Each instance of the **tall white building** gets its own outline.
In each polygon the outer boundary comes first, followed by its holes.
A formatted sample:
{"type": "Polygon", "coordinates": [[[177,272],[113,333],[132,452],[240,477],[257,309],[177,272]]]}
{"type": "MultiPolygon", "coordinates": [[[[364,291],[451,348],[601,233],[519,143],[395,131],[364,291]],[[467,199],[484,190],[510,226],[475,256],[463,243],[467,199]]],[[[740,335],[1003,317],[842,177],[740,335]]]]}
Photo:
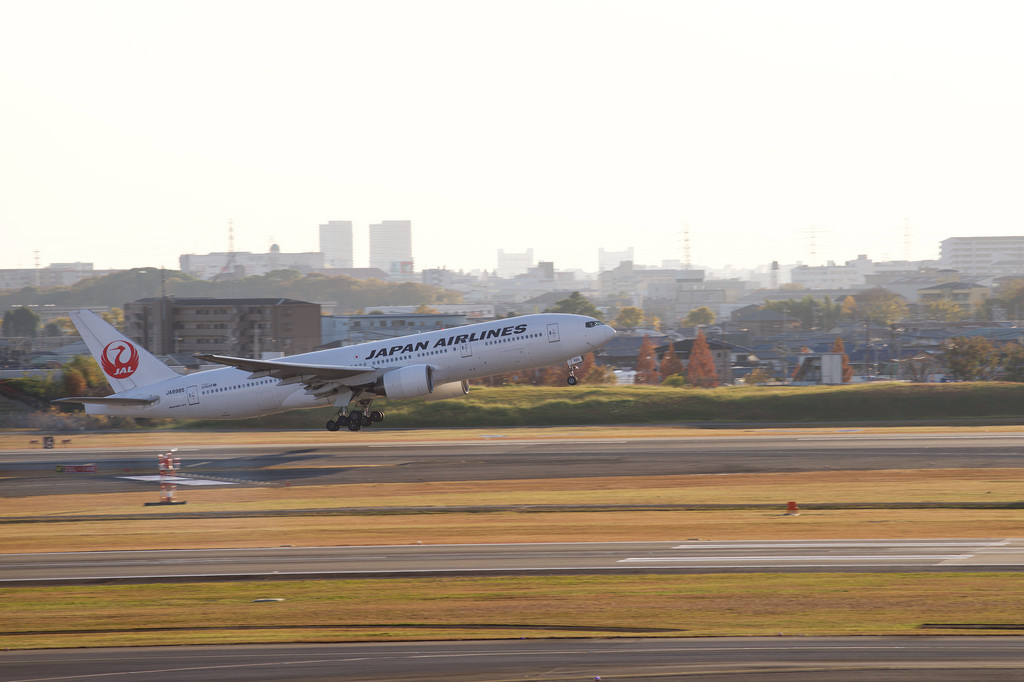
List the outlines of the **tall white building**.
{"type": "Polygon", "coordinates": [[[319,226],[319,251],[324,254],[324,266],[328,268],[353,268],[353,227],[351,221],[330,221],[319,226]]]}
{"type": "Polygon", "coordinates": [[[525,252],[519,253],[507,253],[503,249],[499,249],[497,253],[497,273],[499,277],[506,278],[511,278],[521,274],[525,274],[535,266],[533,248],[528,248],[525,252]]]}
{"type": "Polygon", "coordinates": [[[369,264],[371,268],[379,268],[392,277],[412,276],[414,269],[411,236],[411,220],[387,220],[377,224],[371,224],[369,228],[369,264]]]}
{"type": "Polygon", "coordinates": [[[1024,272],[1024,236],[1004,236],[1000,237],[956,237],[946,239],[940,242],[940,261],[943,268],[954,269],[964,274],[976,276],[986,276],[998,274],[1012,274],[1024,272]]]}

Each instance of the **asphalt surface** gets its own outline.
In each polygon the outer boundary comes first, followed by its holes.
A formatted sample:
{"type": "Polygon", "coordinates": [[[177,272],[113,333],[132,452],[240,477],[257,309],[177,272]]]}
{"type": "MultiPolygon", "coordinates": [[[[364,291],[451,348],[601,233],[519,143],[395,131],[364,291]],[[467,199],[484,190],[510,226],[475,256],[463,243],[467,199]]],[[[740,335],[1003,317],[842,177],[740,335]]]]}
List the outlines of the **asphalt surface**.
{"type": "Polygon", "coordinates": [[[151,647],[44,651],[0,652],[0,682],[35,682],[59,680],[177,682],[183,679],[258,682],[278,680],[392,682],[415,680],[425,682],[508,682],[519,679],[546,682],[635,682],[657,680],[776,682],[783,680],[795,682],[877,682],[975,682],[1017,680],[1024,678],[1024,642],[1015,637],[912,637],[806,638],[784,636],[771,638],[538,640],[365,644],[222,646],[158,648],[151,647]]]}
{"type": "Polygon", "coordinates": [[[82,583],[130,583],[260,579],[328,579],[378,577],[427,577],[443,575],[496,575],[773,572],[911,572],[1024,571],[1024,539],[948,539],[944,540],[848,540],[802,541],[533,543],[470,545],[303,547],[0,554],[0,586],[82,583]]]}
{"type": "MultiPolygon", "coordinates": [[[[387,431],[380,431],[381,442],[352,444],[340,437],[337,445],[307,447],[285,444],[184,447],[178,451],[185,475],[233,485],[290,485],[456,481],[814,471],[953,468],[1012,468],[1024,466],[1024,433],[895,435],[860,433],[855,429],[838,429],[833,434],[753,434],[733,437],[569,440],[511,440],[497,435],[472,441],[405,443],[387,443],[387,431]]],[[[62,448],[54,450],[10,450],[0,452],[0,498],[69,493],[151,491],[154,483],[126,477],[156,475],[156,448],[121,448],[102,451],[62,448]],[[72,472],[74,466],[95,465],[96,472],[72,472]]]]}

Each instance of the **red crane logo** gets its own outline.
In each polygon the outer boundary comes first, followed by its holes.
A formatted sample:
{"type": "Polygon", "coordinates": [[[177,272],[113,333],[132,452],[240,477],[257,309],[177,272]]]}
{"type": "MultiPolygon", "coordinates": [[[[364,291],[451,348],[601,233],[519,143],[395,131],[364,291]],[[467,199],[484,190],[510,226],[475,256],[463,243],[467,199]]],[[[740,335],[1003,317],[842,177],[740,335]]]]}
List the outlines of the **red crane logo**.
{"type": "Polygon", "coordinates": [[[133,344],[123,340],[117,340],[106,345],[101,355],[101,364],[104,371],[108,376],[119,379],[130,377],[138,368],[140,358],[139,353],[133,344]]]}

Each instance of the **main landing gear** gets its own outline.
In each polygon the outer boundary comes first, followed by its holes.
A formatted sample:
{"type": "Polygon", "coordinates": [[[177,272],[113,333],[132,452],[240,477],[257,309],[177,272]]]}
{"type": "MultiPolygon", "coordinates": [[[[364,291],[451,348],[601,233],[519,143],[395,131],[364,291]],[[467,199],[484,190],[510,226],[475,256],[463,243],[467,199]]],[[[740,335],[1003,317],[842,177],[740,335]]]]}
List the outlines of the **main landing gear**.
{"type": "Polygon", "coordinates": [[[326,429],[333,432],[338,430],[345,425],[350,431],[358,431],[365,426],[367,427],[375,423],[381,422],[385,417],[384,413],[378,410],[369,410],[369,403],[366,403],[361,410],[350,413],[347,407],[340,409],[336,419],[329,420],[326,424],[326,429]]]}

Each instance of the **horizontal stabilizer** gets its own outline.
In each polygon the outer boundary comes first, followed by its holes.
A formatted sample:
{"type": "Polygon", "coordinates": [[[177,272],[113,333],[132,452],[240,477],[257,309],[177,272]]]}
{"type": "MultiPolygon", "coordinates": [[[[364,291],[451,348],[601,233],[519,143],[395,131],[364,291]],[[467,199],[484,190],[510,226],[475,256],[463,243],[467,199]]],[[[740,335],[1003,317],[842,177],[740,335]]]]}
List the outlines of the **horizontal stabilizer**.
{"type": "Polygon", "coordinates": [[[301,363],[292,363],[284,361],[270,360],[260,360],[210,354],[194,354],[196,358],[203,361],[221,364],[233,367],[253,373],[261,373],[281,379],[292,377],[313,376],[322,379],[344,379],[374,371],[374,367],[358,366],[328,365],[301,363]]]}
{"type": "Polygon", "coordinates": [[[69,397],[57,399],[50,402],[57,403],[96,404],[100,404],[120,406],[143,406],[155,403],[159,399],[158,396],[136,397],[137,398],[110,396],[102,397],[89,396],[85,397],[69,397]]]}

